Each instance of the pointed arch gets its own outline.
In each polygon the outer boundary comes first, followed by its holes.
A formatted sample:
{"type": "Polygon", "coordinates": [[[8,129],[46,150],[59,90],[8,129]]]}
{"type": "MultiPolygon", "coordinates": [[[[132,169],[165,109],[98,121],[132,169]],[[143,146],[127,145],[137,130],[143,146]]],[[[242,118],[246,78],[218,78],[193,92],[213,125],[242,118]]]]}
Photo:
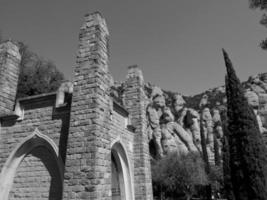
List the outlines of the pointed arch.
{"type": "Polygon", "coordinates": [[[131,171],[129,163],[127,154],[123,145],[118,141],[112,145],[111,152],[112,159],[111,159],[115,166],[116,166],[118,175],[120,191],[120,195],[122,200],[132,200],[134,199],[133,182],[131,171]]]}
{"type": "Polygon", "coordinates": [[[2,200],[8,200],[8,196],[10,191],[12,187],[13,182],[17,169],[24,158],[27,155],[33,150],[37,147],[41,146],[47,148],[56,162],[56,165],[60,174],[59,174],[62,185],[63,183],[63,172],[64,168],[63,163],[59,155],[57,146],[52,139],[47,136],[43,134],[36,128],[32,134],[28,136],[19,144],[17,146],[12,152],[4,165],[0,175],[0,195],[2,198],[2,200]]]}

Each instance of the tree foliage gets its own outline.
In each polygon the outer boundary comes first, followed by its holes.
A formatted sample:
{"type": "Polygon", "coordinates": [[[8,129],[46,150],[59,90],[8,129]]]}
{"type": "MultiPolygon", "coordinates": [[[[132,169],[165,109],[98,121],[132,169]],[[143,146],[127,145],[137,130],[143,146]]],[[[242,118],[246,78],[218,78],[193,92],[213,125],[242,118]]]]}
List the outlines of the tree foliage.
{"type": "Polygon", "coordinates": [[[154,191],[156,196],[160,196],[164,198],[171,197],[185,196],[189,199],[193,195],[195,191],[197,186],[202,185],[206,185],[208,182],[208,178],[205,172],[203,159],[198,154],[194,154],[182,155],[178,156],[176,152],[172,154],[167,156],[153,164],[152,165],[152,176],[154,191]]]}
{"type": "MultiPolygon", "coordinates": [[[[255,9],[259,9],[266,12],[267,10],[267,1],[265,0],[249,0],[250,8],[255,9]]],[[[260,24],[266,27],[267,29],[267,15],[264,13],[261,18],[260,20],[260,24]]],[[[261,48],[265,50],[267,50],[267,38],[263,40],[260,43],[261,48]]]]}
{"type": "Polygon", "coordinates": [[[61,83],[64,79],[64,75],[57,69],[55,65],[52,61],[48,61],[40,57],[31,51],[29,50],[28,46],[21,42],[20,43],[20,52],[22,57],[20,65],[20,73],[18,86],[17,97],[21,97],[34,95],[51,92],[55,91],[59,87],[61,83]]]}
{"type": "Polygon", "coordinates": [[[225,198],[231,200],[235,200],[235,197],[233,193],[233,186],[231,180],[231,174],[230,161],[229,142],[228,143],[229,132],[227,128],[228,127],[227,120],[227,114],[226,112],[222,112],[221,116],[223,121],[223,130],[224,134],[223,143],[223,150],[222,148],[223,154],[223,182],[224,180],[223,187],[223,191],[225,198]]]}
{"type": "Polygon", "coordinates": [[[244,95],[244,91],[240,82],[236,75],[231,62],[226,52],[223,50],[224,59],[227,71],[226,84],[227,106],[228,128],[227,139],[229,150],[229,164],[231,171],[231,179],[236,200],[267,200],[267,189],[266,185],[267,177],[267,153],[266,146],[264,145],[262,136],[259,129],[255,115],[252,108],[249,105],[244,95]]]}

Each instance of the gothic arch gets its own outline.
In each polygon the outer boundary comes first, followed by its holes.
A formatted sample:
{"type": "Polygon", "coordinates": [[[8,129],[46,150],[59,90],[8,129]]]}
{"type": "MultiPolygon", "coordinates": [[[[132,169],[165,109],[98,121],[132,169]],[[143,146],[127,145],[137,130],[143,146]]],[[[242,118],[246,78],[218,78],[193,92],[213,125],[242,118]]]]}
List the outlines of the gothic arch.
{"type": "MultiPolygon", "coordinates": [[[[116,142],[112,145],[111,152],[111,159],[112,165],[116,166],[116,170],[118,178],[120,191],[120,199],[123,200],[133,200],[134,198],[133,184],[131,172],[131,168],[128,161],[128,157],[124,147],[123,146],[118,140],[117,142],[116,142]]],[[[112,174],[112,179],[114,175],[115,174],[112,174]]]]}
{"type": "Polygon", "coordinates": [[[64,169],[62,161],[59,155],[57,146],[52,139],[45,135],[41,133],[40,133],[38,129],[35,129],[33,133],[25,138],[12,152],[3,167],[2,171],[0,175],[0,195],[2,198],[2,200],[8,200],[9,193],[12,187],[13,182],[17,169],[22,161],[26,155],[30,153],[34,148],[42,146],[48,149],[51,154],[56,162],[56,165],[60,174],[59,174],[61,181],[62,185],[63,183],[63,171],[64,169]]]}

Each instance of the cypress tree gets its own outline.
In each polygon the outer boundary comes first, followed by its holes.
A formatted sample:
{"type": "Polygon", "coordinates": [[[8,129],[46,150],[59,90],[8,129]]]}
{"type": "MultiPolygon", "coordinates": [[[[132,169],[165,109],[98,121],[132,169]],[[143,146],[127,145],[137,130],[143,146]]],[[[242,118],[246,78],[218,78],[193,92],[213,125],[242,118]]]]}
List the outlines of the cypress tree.
{"type": "Polygon", "coordinates": [[[226,91],[228,106],[227,104],[228,128],[227,140],[229,144],[229,152],[230,156],[229,161],[231,172],[231,179],[236,200],[267,200],[267,187],[266,183],[267,173],[267,152],[266,147],[263,142],[263,139],[260,133],[256,118],[252,108],[249,105],[244,95],[244,90],[237,76],[230,60],[226,52],[223,50],[224,59],[227,71],[226,91]]]}
{"type": "Polygon", "coordinates": [[[223,126],[224,137],[223,138],[223,150],[222,148],[223,154],[223,165],[224,183],[224,195],[227,199],[231,200],[235,200],[235,197],[233,193],[233,186],[231,180],[231,174],[230,161],[230,157],[228,137],[229,133],[227,129],[227,123],[226,112],[225,110],[222,114],[223,126]]]}

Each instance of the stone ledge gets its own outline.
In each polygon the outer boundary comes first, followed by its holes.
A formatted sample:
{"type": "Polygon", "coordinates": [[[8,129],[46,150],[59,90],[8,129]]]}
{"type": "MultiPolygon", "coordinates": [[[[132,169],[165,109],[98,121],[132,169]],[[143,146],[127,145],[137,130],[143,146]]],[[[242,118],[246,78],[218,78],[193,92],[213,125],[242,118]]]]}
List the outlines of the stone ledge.
{"type": "Polygon", "coordinates": [[[12,112],[8,113],[4,113],[0,115],[0,120],[13,120],[11,121],[16,120],[20,117],[20,116],[16,114],[14,113],[16,112],[12,112]]]}
{"type": "Polygon", "coordinates": [[[118,112],[120,114],[124,117],[128,117],[129,115],[128,111],[114,99],[113,100],[113,107],[114,111],[118,112]]]}
{"type": "Polygon", "coordinates": [[[132,125],[127,125],[127,130],[129,130],[129,131],[134,133],[136,129],[136,127],[132,125]]]}
{"type": "Polygon", "coordinates": [[[31,96],[19,98],[18,98],[17,102],[18,101],[23,104],[30,104],[35,103],[46,100],[52,100],[56,99],[56,96],[57,92],[53,92],[49,93],[46,93],[38,95],[31,96]]]}

